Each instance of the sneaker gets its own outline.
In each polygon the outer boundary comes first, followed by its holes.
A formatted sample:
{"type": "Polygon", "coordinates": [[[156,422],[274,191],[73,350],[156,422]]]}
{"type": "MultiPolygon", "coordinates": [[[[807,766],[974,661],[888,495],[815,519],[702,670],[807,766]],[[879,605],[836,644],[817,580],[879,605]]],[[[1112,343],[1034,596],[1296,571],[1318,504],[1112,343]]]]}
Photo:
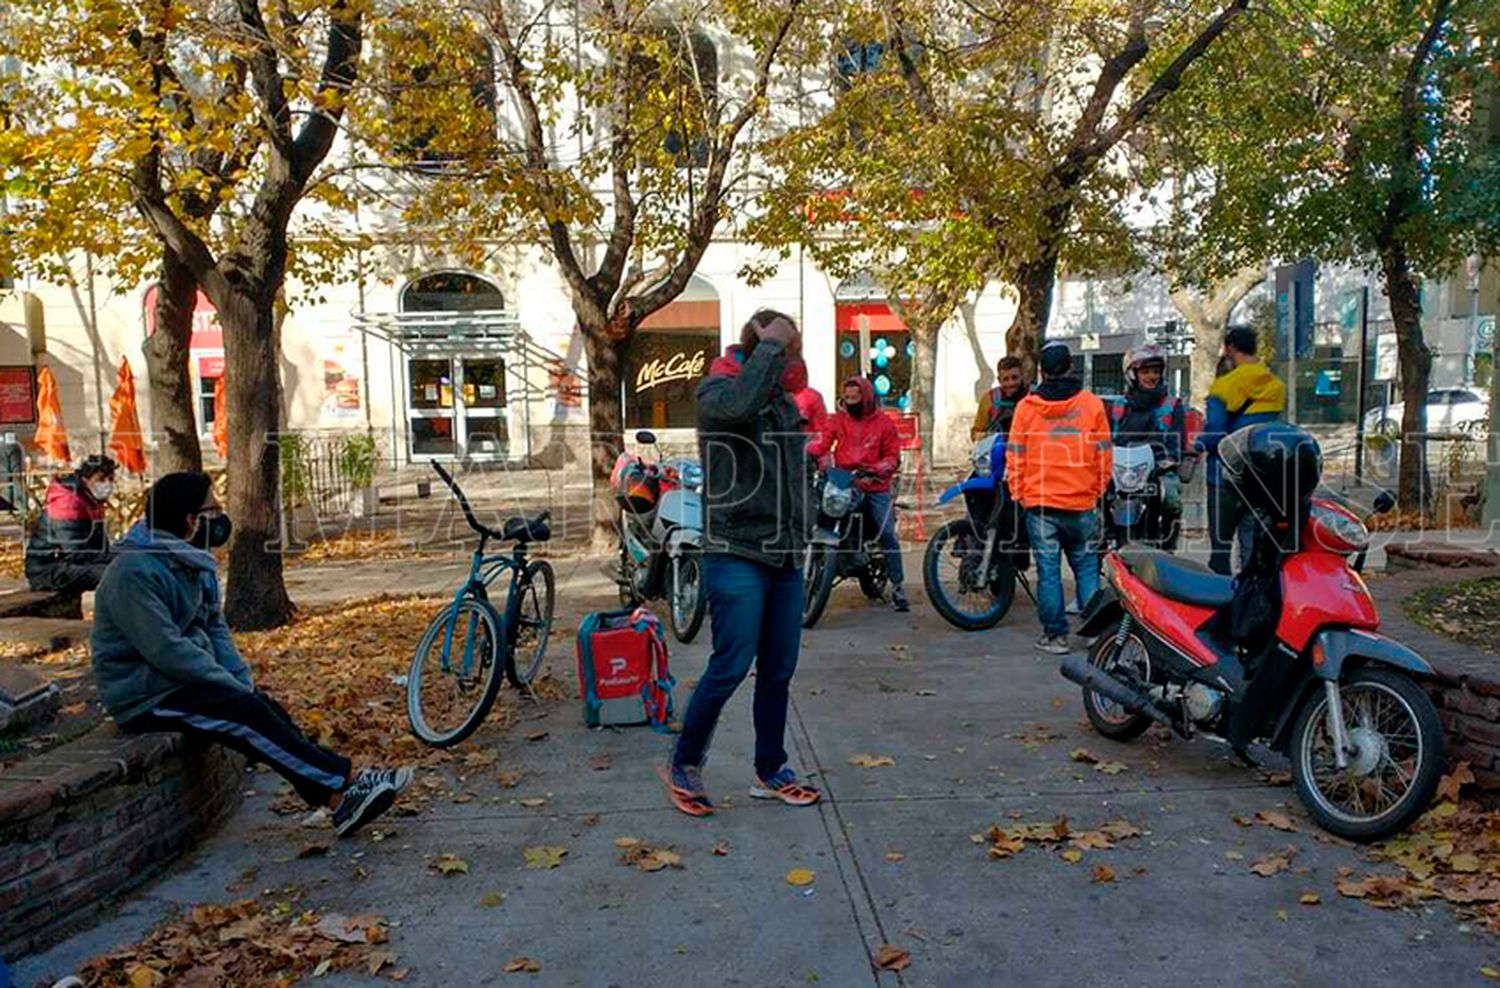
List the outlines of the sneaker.
{"type": "Polygon", "coordinates": [[[676,809],[689,816],[700,817],[712,814],[713,806],[707,795],[699,766],[675,765],[659,768],[658,774],[667,786],[670,800],[676,809]]]}
{"type": "Polygon", "coordinates": [[[397,796],[397,788],[382,779],[362,772],[343,792],[341,801],[333,813],[334,828],[339,837],[348,836],[389,810],[397,796]]]}
{"type": "Polygon", "coordinates": [[[401,793],[414,779],[414,770],[408,766],[402,766],[393,769],[369,768],[361,770],[356,776],[355,782],[363,780],[372,783],[379,783],[392,786],[397,794],[401,793]]]}
{"type": "Polygon", "coordinates": [[[1043,634],[1034,645],[1037,650],[1056,655],[1068,655],[1072,650],[1066,635],[1051,636],[1043,634]]]}
{"type": "Polygon", "coordinates": [[[891,596],[891,603],[894,611],[904,613],[910,610],[909,602],[902,588],[898,587],[893,589],[891,596]]]}
{"type": "Polygon", "coordinates": [[[749,794],[754,799],[776,799],[793,806],[807,806],[818,802],[821,797],[820,791],[816,788],[799,781],[795,772],[787,766],[767,777],[757,776],[755,784],[750,787],[749,794]]]}

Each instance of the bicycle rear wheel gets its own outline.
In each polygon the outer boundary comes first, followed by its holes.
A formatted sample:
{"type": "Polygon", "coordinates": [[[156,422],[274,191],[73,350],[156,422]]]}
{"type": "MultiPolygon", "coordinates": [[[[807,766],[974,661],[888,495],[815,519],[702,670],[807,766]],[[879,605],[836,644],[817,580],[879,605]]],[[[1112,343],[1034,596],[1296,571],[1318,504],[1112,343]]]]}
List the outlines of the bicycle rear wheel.
{"type": "Polygon", "coordinates": [[[521,688],[530,684],[538,673],[544,658],[553,617],[555,586],[554,573],[549,563],[543,559],[531,562],[517,579],[522,580],[517,591],[519,602],[515,606],[516,633],[514,647],[510,649],[504,664],[507,677],[514,687],[521,688]]]}
{"type": "Polygon", "coordinates": [[[468,595],[454,605],[446,606],[433,620],[418,643],[407,678],[408,718],[414,735],[436,747],[450,747],[463,741],[482,723],[492,707],[501,682],[498,655],[500,639],[498,617],[487,601],[468,595]]]}

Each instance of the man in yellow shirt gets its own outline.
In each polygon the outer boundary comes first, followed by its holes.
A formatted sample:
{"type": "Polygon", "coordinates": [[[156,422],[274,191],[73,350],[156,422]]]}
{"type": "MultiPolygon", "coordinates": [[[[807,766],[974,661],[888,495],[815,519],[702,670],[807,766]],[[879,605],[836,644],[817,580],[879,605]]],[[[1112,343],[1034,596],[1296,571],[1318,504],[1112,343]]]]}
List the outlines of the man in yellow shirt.
{"type": "Polygon", "coordinates": [[[977,441],[984,436],[994,433],[1007,435],[1017,407],[1030,391],[1024,379],[1022,362],[1015,356],[1001,357],[997,365],[997,385],[989,390],[980,400],[975,419],[971,429],[971,441],[977,441]]]}
{"type": "Polygon", "coordinates": [[[1254,522],[1237,491],[1222,479],[1222,465],[1217,451],[1219,444],[1228,434],[1246,426],[1283,418],[1286,401],[1285,386],[1266,367],[1257,355],[1257,336],[1251,328],[1242,326],[1229,329],[1224,346],[1224,355],[1234,366],[1214,381],[1207,400],[1204,427],[1195,447],[1208,456],[1206,479],[1209,531],[1212,550],[1210,565],[1215,571],[1227,575],[1232,574],[1231,551],[1237,533],[1240,541],[1239,556],[1241,567],[1248,557],[1254,536],[1254,522]]]}

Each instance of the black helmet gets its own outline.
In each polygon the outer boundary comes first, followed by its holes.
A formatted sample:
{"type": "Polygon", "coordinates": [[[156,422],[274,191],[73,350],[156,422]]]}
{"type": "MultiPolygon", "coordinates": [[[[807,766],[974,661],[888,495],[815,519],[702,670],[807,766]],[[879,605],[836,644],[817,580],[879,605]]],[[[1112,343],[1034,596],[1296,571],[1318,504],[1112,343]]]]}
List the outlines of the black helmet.
{"type": "Polygon", "coordinates": [[[1295,518],[1320,483],[1322,462],[1319,446],[1310,433],[1294,425],[1278,422],[1269,422],[1244,427],[1227,436],[1218,447],[1225,482],[1233,486],[1249,508],[1276,521],[1289,521],[1295,518]]]}

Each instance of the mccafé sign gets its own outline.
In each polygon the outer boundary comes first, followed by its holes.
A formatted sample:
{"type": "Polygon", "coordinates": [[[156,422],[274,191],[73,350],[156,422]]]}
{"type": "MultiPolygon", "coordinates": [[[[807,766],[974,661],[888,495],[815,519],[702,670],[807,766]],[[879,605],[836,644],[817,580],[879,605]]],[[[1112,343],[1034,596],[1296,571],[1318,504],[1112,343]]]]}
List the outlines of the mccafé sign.
{"type": "Polygon", "coordinates": [[[679,352],[665,359],[659,357],[651,360],[641,366],[636,374],[635,391],[639,393],[676,381],[690,381],[702,376],[707,358],[707,348],[691,352],[679,352]]]}

